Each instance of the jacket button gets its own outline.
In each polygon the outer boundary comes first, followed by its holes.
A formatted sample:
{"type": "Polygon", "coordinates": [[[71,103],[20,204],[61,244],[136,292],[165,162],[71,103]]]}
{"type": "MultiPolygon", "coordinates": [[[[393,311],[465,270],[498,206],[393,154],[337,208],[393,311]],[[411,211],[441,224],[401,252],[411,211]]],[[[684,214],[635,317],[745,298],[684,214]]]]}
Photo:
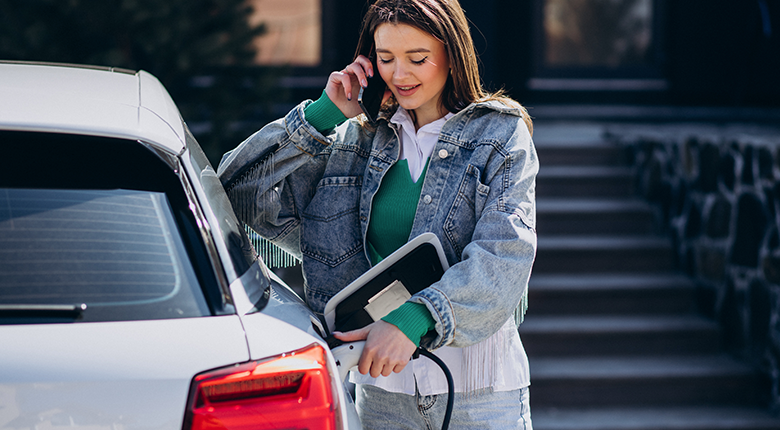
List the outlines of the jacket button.
{"type": "Polygon", "coordinates": [[[441,149],[438,153],[439,157],[442,159],[444,159],[449,155],[447,150],[445,149],[441,149]]]}
{"type": "Polygon", "coordinates": [[[426,204],[430,204],[432,201],[432,197],[429,195],[425,195],[423,198],[423,202],[426,204]]]}

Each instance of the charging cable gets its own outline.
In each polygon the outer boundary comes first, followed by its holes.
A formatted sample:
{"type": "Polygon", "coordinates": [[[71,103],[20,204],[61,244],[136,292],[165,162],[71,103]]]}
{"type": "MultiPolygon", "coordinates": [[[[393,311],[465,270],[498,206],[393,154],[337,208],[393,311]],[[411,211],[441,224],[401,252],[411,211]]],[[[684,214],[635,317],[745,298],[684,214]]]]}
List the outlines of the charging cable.
{"type": "MultiPolygon", "coordinates": [[[[341,380],[344,381],[349,371],[358,364],[365,342],[361,341],[345,343],[330,335],[326,340],[331,349],[336,362],[341,380]]],[[[424,348],[418,347],[411,359],[417,359],[421,355],[426,357],[431,360],[441,368],[445,375],[447,381],[448,391],[448,395],[446,408],[442,426],[442,430],[448,430],[454,403],[455,392],[453,379],[450,371],[446,365],[440,358],[424,348]]]]}
{"type": "Polygon", "coordinates": [[[450,420],[454,403],[454,396],[455,396],[453,379],[450,371],[444,362],[440,358],[429,351],[422,348],[418,348],[414,355],[422,355],[430,359],[440,367],[444,373],[447,380],[448,391],[448,395],[446,408],[442,426],[442,430],[448,430],[450,420]]]}

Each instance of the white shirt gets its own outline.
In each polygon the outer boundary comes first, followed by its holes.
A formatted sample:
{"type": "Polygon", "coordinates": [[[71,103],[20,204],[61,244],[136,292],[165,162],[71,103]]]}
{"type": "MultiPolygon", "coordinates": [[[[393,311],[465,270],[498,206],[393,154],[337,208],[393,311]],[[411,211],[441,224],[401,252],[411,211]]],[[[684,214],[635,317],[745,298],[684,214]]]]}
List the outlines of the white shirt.
{"type": "Polygon", "coordinates": [[[417,182],[425,166],[427,160],[431,155],[438,140],[439,134],[445,122],[455,114],[447,113],[444,117],[425,125],[416,131],[413,120],[407,111],[400,106],[396,112],[390,120],[390,122],[397,125],[399,129],[399,138],[401,143],[400,160],[407,160],[412,179],[417,182]]]}
{"type": "MultiPolygon", "coordinates": [[[[514,322],[514,318],[510,318],[493,336],[478,344],[463,348],[443,347],[435,350],[434,354],[443,360],[452,374],[455,392],[467,393],[491,387],[495,392],[516,390],[530,385],[530,376],[528,360],[514,322]]],[[[387,377],[374,378],[369,375],[362,375],[355,371],[350,372],[350,381],[354,383],[374,385],[387,391],[415,395],[415,384],[421,396],[448,393],[447,382],[443,372],[435,363],[426,357],[421,356],[413,360],[399,373],[393,373],[387,377]]]]}
{"type": "MultiPolygon", "coordinates": [[[[442,347],[433,352],[446,364],[452,375],[456,392],[466,393],[490,387],[495,391],[509,391],[519,389],[530,385],[530,375],[528,361],[514,322],[514,318],[510,318],[494,335],[478,344],[463,348],[442,347]]],[[[387,377],[373,378],[369,375],[362,375],[354,371],[350,372],[350,381],[354,383],[374,385],[387,391],[415,395],[415,386],[421,395],[443,394],[448,392],[446,379],[442,370],[430,359],[422,356],[416,360],[411,361],[401,373],[394,373],[387,377]]],[[[389,122],[398,125],[401,144],[400,159],[407,159],[412,179],[417,182],[438,140],[439,133],[444,124],[453,114],[449,113],[440,119],[425,125],[415,132],[415,126],[407,111],[399,107],[389,122]]]]}

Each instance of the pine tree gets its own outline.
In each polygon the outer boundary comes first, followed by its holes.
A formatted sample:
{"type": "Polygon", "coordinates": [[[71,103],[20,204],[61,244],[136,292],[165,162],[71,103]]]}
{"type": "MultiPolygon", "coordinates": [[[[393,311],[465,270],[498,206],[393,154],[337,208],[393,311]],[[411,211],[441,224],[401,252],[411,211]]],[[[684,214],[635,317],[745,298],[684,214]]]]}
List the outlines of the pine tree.
{"type": "Polygon", "coordinates": [[[213,162],[218,160],[222,152],[236,145],[246,131],[235,131],[229,125],[248,116],[272,96],[274,72],[251,66],[256,53],[252,41],[266,30],[262,25],[252,26],[247,22],[252,9],[242,0],[0,0],[0,58],[10,60],[45,61],[109,66],[148,71],[160,79],[174,98],[187,122],[211,124],[198,134],[198,139],[213,162]]]}

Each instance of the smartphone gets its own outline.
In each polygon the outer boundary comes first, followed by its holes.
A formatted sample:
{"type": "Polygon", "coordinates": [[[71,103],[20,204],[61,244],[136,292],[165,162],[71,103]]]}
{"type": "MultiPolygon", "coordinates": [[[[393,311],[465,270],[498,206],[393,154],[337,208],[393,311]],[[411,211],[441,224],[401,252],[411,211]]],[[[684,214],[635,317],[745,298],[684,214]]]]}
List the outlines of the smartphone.
{"type": "Polygon", "coordinates": [[[358,102],[361,108],[372,124],[376,124],[376,120],[381,107],[382,102],[386,88],[386,84],[379,74],[375,65],[374,66],[374,77],[367,77],[367,87],[361,87],[358,97],[358,102]]]}

